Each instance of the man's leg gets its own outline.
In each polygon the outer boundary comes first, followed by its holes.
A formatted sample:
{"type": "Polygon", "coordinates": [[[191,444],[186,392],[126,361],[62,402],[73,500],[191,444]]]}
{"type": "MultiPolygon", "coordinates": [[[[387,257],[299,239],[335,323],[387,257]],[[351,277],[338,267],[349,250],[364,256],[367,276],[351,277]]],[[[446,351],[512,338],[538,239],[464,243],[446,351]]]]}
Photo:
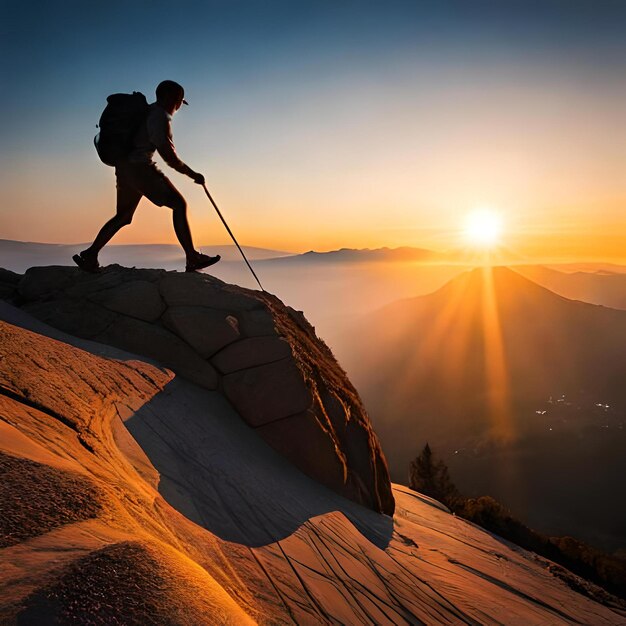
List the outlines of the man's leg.
{"type": "Polygon", "coordinates": [[[220,256],[209,256],[196,251],[193,245],[192,237],[187,218],[187,205],[182,195],[178,194],[178,198],[174,199],[166,205],[173,209],[173,222],[176,235],[186,254],[186,271],[193,271],[211,266],[220,260],[220,256]]]}
{"type": "Polygon", "coordinates": [[[80,256],[88,260],[97,264],[97,258],[100,251],[112,238],[121,228],[131,223],[135,211],[142,196],[140,192],[122,183],[118,179],[117,188],[117,208],[116,215],[105,223],[97,235],[92,245],[87,249],[79,254],[80,256]]]}
{"type": "Polygon", "coordinates": [[[188,261],[193,258],[198,254],[195,250],[187,217],[187,204],[183,196],[178,193],[178,197],[173,198],[165,205],[172,209],[173,213],[173,226],[178,240],[186,255],[188,261]]]}
{"type": "Polygon", "coordinates": [[[157,206],[165,206],[171,209],[173,213],[173,224],[176,236],[186,255],[186,270],[192,271],[210,266],[220,260],[219,255],[212,257],[203,254],[195,250],[187,216],[187,204],[183,196],[168,178],[154,165],[138,168],[138,176],[141,180],[141,192],[157,206]]]}

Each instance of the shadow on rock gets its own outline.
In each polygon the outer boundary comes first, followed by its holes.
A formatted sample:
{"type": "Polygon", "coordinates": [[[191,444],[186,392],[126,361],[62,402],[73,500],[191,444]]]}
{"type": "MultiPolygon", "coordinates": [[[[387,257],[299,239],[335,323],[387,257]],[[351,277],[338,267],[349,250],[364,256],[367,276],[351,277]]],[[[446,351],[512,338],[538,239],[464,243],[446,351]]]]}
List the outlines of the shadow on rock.
{"type": "Polygon", "coordinates": [[[382,549],[386,548],[393,532],[393,518],[374,512],[340,496],[306,476],[278,454],[245,424],[221,394],[198,387],[176,377],[160,393],[134,413],[122,416],[127,428],[160,474],[159,491],[167,502],[188,518],[223,539],[254,547],[276,542],[290,535],[311,518],[333,511],[342,512],[367,539],[382,549]]]}

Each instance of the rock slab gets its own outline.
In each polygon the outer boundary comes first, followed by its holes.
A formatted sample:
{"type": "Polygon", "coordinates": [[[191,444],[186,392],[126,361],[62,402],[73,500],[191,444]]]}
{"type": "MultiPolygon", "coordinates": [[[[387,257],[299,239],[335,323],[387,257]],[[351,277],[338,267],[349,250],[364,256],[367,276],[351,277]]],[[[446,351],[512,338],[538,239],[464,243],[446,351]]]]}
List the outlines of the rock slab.
{"type": "Polygon", "coordinates": [[[130,269],[112,265],[95,274],[87,274],[75,268],[55,266],[31,268],[22,276],[13,274],[1,275],[7,285],[6,291],[12,302],[46,323],[72,335],[104,343],[153,360],[206,389],[219,390],[243,418],[262,438],[305,473],[338,493],[376,511],[393,515],[394,504],[386,461],[358,394],[328,348],[317,336],[302,312],[293,310],[272,295],[230,285],[206,274],[130,269]]]}

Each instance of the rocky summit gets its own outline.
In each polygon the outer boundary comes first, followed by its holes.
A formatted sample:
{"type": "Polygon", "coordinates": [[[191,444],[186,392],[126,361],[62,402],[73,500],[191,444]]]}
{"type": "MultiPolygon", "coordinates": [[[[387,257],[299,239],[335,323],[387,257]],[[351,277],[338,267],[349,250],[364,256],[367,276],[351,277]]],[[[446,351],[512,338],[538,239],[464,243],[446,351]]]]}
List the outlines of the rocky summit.
{"type": "Polygon", "coordinates": [[[148,358],[199,386],[222,393],[242,418],[271,446],[309,476],[343,496],[381,513],[393,514],[394,506],[386,460],[358,395],[326,345],[318,338],[303,314],[283,304],[276,296],[231,285],[205,274],[169,272],[162,270],[124,268],[113,264],[97,274],[87,274],[75,268],[58,266],[30,268],[23,276],[3,270],[0,274],[0,296],[55,329],[148,358]]]}

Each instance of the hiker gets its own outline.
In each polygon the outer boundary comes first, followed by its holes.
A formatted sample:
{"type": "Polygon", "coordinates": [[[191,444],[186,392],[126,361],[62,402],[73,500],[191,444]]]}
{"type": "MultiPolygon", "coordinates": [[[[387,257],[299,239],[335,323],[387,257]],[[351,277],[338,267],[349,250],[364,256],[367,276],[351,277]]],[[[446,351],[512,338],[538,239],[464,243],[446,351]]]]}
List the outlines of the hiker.
{"type": "MultiPolygon", "coordinates": [[[[91,246],[73,257],[74,262],[84,271],[95,272],[99,270],[98,253],[121,228],[131,223],[135,211],[143,195],[156,205],[169,207],[173,212],[173,222],[175,233],[186,255],[186,271],[190,272],[211,266],[220,260],[220,256],[209,256],[195,250],[187,218],[187,204],[180,192],[157,166],[153,159],[155,149],[168,165],[177,171],[190,177],[198,184],[205,185],[204,176],[188,167],[176,154],[171,131],[171,117],[185,102],[183,87],[174,81],[165,80],[156,87],[156,102],[148,106],[145,121],[141,122],[133,137],[130,152],[115,162],[117,193],[117,214],[102,227],[91,246]]],[[[141,96],[146,107],[145,98],[141,96]]]]}

